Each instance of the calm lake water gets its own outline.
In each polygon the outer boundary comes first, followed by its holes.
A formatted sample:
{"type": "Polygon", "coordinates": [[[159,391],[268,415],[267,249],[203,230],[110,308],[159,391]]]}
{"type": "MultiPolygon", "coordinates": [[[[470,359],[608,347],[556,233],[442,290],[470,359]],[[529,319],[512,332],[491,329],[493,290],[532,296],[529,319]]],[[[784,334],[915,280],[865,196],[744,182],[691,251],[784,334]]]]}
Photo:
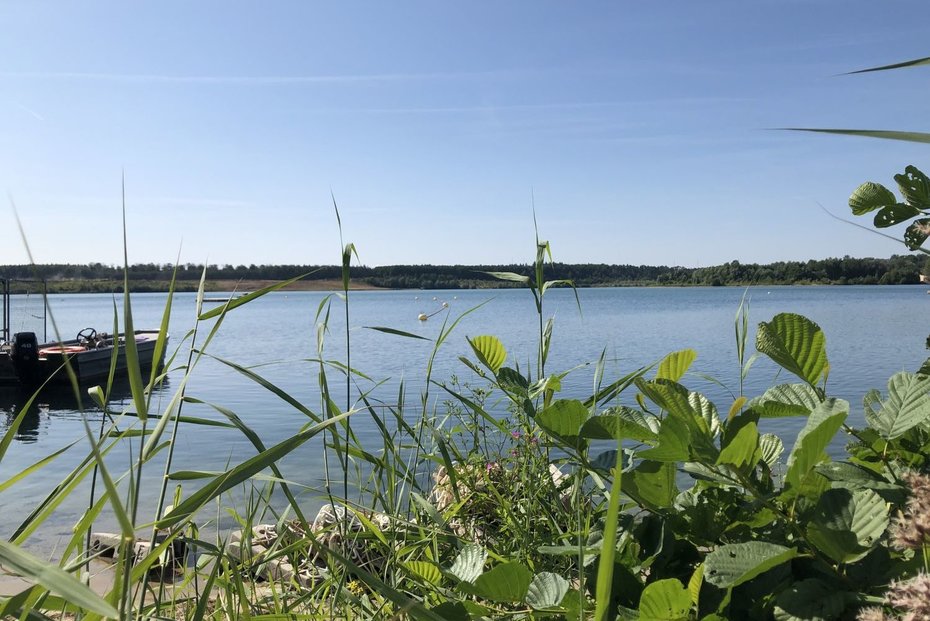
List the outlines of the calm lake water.
{"type": "MultiPolygon", "coordinates": [[[[696,350],[699,357],[682,383],[707,395],[725,414],[739,386],[733,319],[744,294],[748,297],[753,338],[756,324],[780,312],[798,312],[817,322],[826,332],[831,367],[828,393],[851,401],[851,424],[862,423],[862,396],[871,388],[885,389],[888,377],[901,370],[916,370],[928,355],[924,344],[930,329],[930,300],[925,287],[862,287],[675,288],[580,289],[581,313],[570,290],[553,290],[546,296],[545,314],[556,318],[547,372],[574,369],[563,383],[562,397],[585,397],[592,391],[595,362],[604,351],[607,361],[606,382],[660,359],[665,353],[688,347],[696,350]]],[[[465,336],[496,334],[508,348],[508,365],[534,369],[538,325],[531,293],[523,290],[496,291],[379,291],[350,293],[351,365],[381,384],[375,393],[387,402],[395,401],[400,381],[406,385],[408,406],[418,403],[433,342],[399,337],[367,328],[384,326],[435,339],[446,317],[452,320],[470,309],[440,351],[432,374],[436,380],[477,381],[473,374],[457,357],[470,354],[465,336]],[[425,322],[417,321],[418,314],[441,311],[425,322]]],[[[274,293],[231,312],[207,350],[214,356],[249,367],[320,413],[316,356],[317,330],[315,316],[326,293],[274,293]]],[[[82,415],[66,392],[40,396],[0,466],[0,482],[77,439],[78,446],[0,494],[0,535],[8,536],[25,516],[88,451],[82,415]]],[[[197,366],[186,394],[232,410],[269,445],[289,437],[308,421],[303,414],[254,382],[217,360],[206,358],[197,366]]],[[[256,453],[252,445],[235,430],[198,426],[179,436],[173,469],[219,471],[256,453]]],[[[49,301],[61,334],[67,339],[89,325],[102,332],[112,330],[114,298],[106,295],[53,295],[49,301]]],[[[322,444],[310,441],[281,463],[284,477],[309,487],[302,499],[309,511],[321,504],[322,444]]],[[[83,511],[87,493],[79,493],[62,506],[30,546],[51,551],[66,536],[83,511]]],[[[189,349],[184,337],[194,324],[194,294],[179,294],[175,298],[171,324],[172,348],[189,349]]],[[[323,357],[345,363],[345,320],[341,300],[334,299],[323,357]]],[[[137,328],[158,328],[167,296],[160,294],[133,295],[133,317],[137,328]]],[[[744,392],[752,397],[775,383],[794,381],[766,359],[760,359],[750,373],[744,392]]],[[[0,392],[0,425],[4,432],[25,399],[15,390],[0,392]]],[[[356,416],[352,428],[375,451],[380,445],[376,429],[368,416],[356,416]]],[[[765,422],[789,444],[803,422],[800,418],[765,422]]],[[[188,403],[182,414],[220,420],[212,407],[188,403]]],[[[159,461],[147,470],[145,484],[154,498],[163,465],[159,461]]],[[[179,386],[176,372],[154,400],[163,406],[179,386]]],[[[114,453],[108,462],[115,473],[124,471],[130,455],[114,453]]],[[[129,404],[125,386],[114,401],[113,410],[129,404]]],[[[102,413],[89,408],[85,415],[96,430],[102,413]]],[[[344,383],[334,371],[329,379],[344,396],[344,383]]],[[[97,530],[114,530],[112,518],[103,517],[97,530]]],[[[443,399],[434,388],[431,406],[441,408],[443,399]]],[[[18,299],[13,308],[29,309],[28,300],[18,299]]],[[[28,326],[13,316],[13,331],[28,326]]],[[[359,379],[359,388],[367,390],[373,383],[359,379]]],[[[185,482],[186,494],[194,482],[185,482]]]]}

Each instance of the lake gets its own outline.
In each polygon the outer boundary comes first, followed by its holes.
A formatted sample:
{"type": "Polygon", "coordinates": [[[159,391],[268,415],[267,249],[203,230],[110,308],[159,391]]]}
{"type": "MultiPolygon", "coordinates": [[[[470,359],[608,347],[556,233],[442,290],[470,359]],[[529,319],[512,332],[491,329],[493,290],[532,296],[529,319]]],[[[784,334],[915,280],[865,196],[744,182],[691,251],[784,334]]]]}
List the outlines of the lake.
{"type": "MultiPolygon", "coordinates": [[[[924,344],[930,329],[927,288],[916,286],[864,287],[643,288],[579,289],[580,311],[571,290],[552,290],[546,295],[544,313],[556,319],[547,373],[573,369],[563,382],[561,397],[585,397],[593,390],[594,363],[603,353],[607,362],[605,383],[657,360],[670,351],[692,347],[699,356],[682,383],[707,395],[725,415],[739,389],[733,318],[745,293],[752,327],[751,354],[756,325],[780,312],[798,312],[817,322],[826,332],[830,371],[827,393],[851,401],[850,423],[862,424],[862,397],[871,387],[884,391],[889,377],[900,370],[916,370],[929,355],[924,344]]],[[[471,354],[465,337],[493,333],[508,349],[508,365],[534,370],[539,326],[531,293],[525,290],[417,291],[355,291],[350,294],[351,365],[373,380],[358,379],[352,397],[380,382],[373,395],[392,403],[403,381],[410,413],[416,412],[433,343],[368,329],[380,325],[435,340],[444,323],[465,315],[440,350],[433,369],[433,380],[481,383],[457,357],[471,354]],[[417,320],[420,313],[433,315],[426,321],[417,320]]],[[[282,292],[267,295],[230,313],[207,349],[214,358],[201,358],[187,389],[188,396],[232,410],[269,445],[289,437],[308,421],[307,416],[220,360],[248,367],[319,413],[316,313],[327,293],[282,292]]],[[[88,451],[82,415],[66,391],[40,396],[0,466],[0,482],[77,439],[78,446],[0,494],[0,532],[6,538],[23,518],[88,451]]],[[[256,450],[238,431],[216,427],[194,427],[178,436],[174,470],[220,471],[253,455],[256,450]]],[[[112,330],[114,297],[106,295],[51,295],[50,306],[63,339],[89,326],[103,332],[112,330]]],[[[284,477],[310,488],[301,498],[309,510],[321,505],[322,445],[314,439],[281,463],[284,477]]],[[[56,548],[82,514],[87,494],[74,494],[58,509],[51,523],[28,544],[44,552],[56,548]]],[[[190,343],[184,337],[194,324],[194,294],[175,296],[170,327],[173,348],[180,348],[179,361],[185,361],[190,343]]],[[[341,299],[333,301],[323,351],[325,359],[345,363],[345,317],[341,299]]],[[[135,328],[158,328],[167,297],[161,293],[132,295],[135,328]]],[[[794,381],[765,358],[757,360],[744,387],[751,398],[773,384],[794,381]]],[[[0,391],[0,421],[4,432],[25,399],[18,391],[0,391]]],[[[354,417],[353,430],[376,451],[381,444],[376,428],[367,414],[354,417]]],[[[782,435],[789,447],[804,420],[776,418],[763,429],[782,435]]],[[[153,400],[163,407],[180,385],[176,371],[153,400]]],[[[187,402],[183,415],[221,420],[209,406],[187,402]]],[[[159,461],[146,470],[144,480],[154,497],[163,466],[159,461]]],[[[345,380],[333,369],[328,377],[345,408],[345,380]]],[[[114,472],[125,470],[130,454],[114,452],[107,462],[114,472]]],[[[35,301],[17,299],[13,308],[35,320],[35,301]]],[[[110,409],[128,407],[128,389],[120,386],[110,409]]],[[[429,406],[441,410],[445,397],[433,386],[429,406]]],[[[96,431],[103,414],[89,407],[85,415],[96,431]]],[[[114,530],[112,518],[103,517],[97,530],[114,530]]],[[[14,332],[32,326],[13,315],[14,332]]],[[[199,343],[211,327],[201,324],[199,343]]]]}

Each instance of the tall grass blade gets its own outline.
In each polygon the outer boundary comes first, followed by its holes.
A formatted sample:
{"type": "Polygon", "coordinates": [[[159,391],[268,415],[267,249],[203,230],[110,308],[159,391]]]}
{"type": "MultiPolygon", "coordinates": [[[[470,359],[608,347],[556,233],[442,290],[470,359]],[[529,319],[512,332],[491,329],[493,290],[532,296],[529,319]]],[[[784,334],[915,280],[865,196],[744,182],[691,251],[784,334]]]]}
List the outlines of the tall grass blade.
{"type": "Polygon", "coordinates": [[[842,135],[861,137],[866,137],[902,141],[921,143],[930,143],[930,133],[923,132],[884,130],[831,129],[790,127],[781,129],[792,131],[796,131],[842,135]]]}
{"type": "Polygon", "coordinates": [[[269,293],[276,291],[305,278],[323,269],[319,268],[290,279],[271,284],[258,290],[230,300],[227,304],[212,309],[206,312],[198,313],[198,319],[202,321],[220,316],[269,293]]]}
{"type": "Polygon", "coordinates": [[[8,542],[0,540],[0,564],[10,569],[19,575],[33,581],[52,592],[59,595],[89,611],[108,617],[114,618],[118,617],[117,611],[108,603],[72,575],[58,567],[40,560],[8,542]]]}
{"type": "Polygon", "coordinates": [[[875,67],[848,72],[843,75],[850,75],[881,71],[913,67],[930,64],[930,57],[926,57],[882,66],[875,67]]]}
{"type": "Polygon", "coordinates": [[[189,517],[199,509],[228,490],[244,482],[287,455],[313,437],[330,426],[343,421],[355,412],[351,411],[318,423],[277,444],[224,473],[188,497],[156,523],[157,527],[163,529],[172,527],[189,517]]]}
{"type": "Polygon", "coordinates": [[[616,539],[619,513],[622,477],[623,459],[622,440],[618,439],[616,455],[616,462],[604,526],[604,534],[601,546],[596,585],[595,621],[606,621],[609,617],[614,564],[616,552],[616,539]]]}
{"type": "Polygon", "coordinates": [[[127,238],[126,223],[125,178],[123,178],[122,189],[122,213],[123,235],[124,265],[124,282],[123,301],[124,323],[125,330],[124,347],[127,366],[127,373],[129,380],[132,398],[140,419],[144,422],[147,417],[147,402],[145,398],[137,347],[135,340],[134,328],[132,316],[129,280],[128,244],[127,238]]]}

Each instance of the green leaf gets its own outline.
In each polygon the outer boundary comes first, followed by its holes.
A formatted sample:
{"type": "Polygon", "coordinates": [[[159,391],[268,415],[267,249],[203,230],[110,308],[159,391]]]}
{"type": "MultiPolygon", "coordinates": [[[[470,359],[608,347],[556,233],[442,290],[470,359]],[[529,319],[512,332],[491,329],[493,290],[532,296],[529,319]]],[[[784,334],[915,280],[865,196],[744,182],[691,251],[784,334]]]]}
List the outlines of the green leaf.
{"type": "Polygon", "coordinates": [[[863,215],[872,211],[896,204],[897,200],[894,194],[884,186],[880,184],[872,182],[867,182],[860,185],[849,198],[849,205],[854,215],[863,215]]]}
{"type": "Polygon", "coordinates": [[[657,379],[667,379],[673,381],[678,382],[697,357],[697,353],[691,349],[685,349],[668,354],[660,363],[656,376],[657,379]]]}
{"type": "Polygon", "coordinates": [[[695,413],[702,419],[704,423],[700,428],[709,432],[712,437],[718,436],[721,430],[721,425],[718,412],[716,406],[702,394],[693,391],[688,393],[688,400],[689,404],[695,413]]]}
{"type": "Polygon", "coordinates": [[[580,435],[585,438],[602,440],[622,438],[642,442],[655,442],[658,438],[657,434],[650,429],[645,421],[638,423],[633,416],[625,416],[619,413],[621,409],[630,411],[642,418],[642,414],[633,409],[620,407],[611,409],[610,412],[618,412],[614,414],[607,414],[591,417],[581,426],[580,435]]]}
{"type": "Polygon", "coordinates": [[[446,601],[429,610],[446,621],[470,621],[472,617],[469,613],[468,608],[461,602],[446,601]]]}
{"type": "Polygon", "coordinates": [[[116,619],[119,615],[115,609],[87,586],[82,583],[73,575],[54,565],[41,560],[24,551],[15,545],[0,539],[0,565],[56,594],[88,611],[116,619]]]}
{"type": "Polygon", "coordinates": [[[467,544],[459,553],[449,570],[452,575],[463,582],[472,583],[482,574],[488,554],[486,549],[482,546],[475,544],[467,544]]]}
{"type": "Polygon", "coordinates": [[[752,470],[761,458],[761,453],[759,449],[760,437],[757,426],[753,421],[741,417],[734,420],[728,428],[724,444],[716,463],[721,464],[729,464],[740,469],[752,470]]]}
{"type": "Polygon", "coordinates": [[[505,562],[480,575],[474,582],[474,591],[477,596],[493,601],[510,603],[521,602],[527,597],[529,587],[533,580],[533,573],[519,562],[505,562]]]}
{"type": "Polygon", "coordinates": [[[908,205],[917,211],[930,208],[930,179],[914,166],[908,165],[903,174],[895,175],[894,179],[898,184],[900,190],[908,205]]]}
{"type": "Polygon", "coordinates": [[[805,426],[799,433],[787,461],[787,471],[785,477],[786,487],[799,488],[804,480],[817,464],[826,458],[825,450],[847,417],[849,407],[847,401],[830,398],[816,408],[811,414],[805,426]]]}
{"type": "Polygon", "coordinates": [[[569,589],[569,582],[559,575],[551,572],[541,572],[534,576],[529,586],[526,597],[526,603],[536,610],[557,607],[562,601],[569,589]]]}
{"type": "Polygon", "coordinates": [[[640,621],[688,621],[691,607],[691,600],[688,590],[676,579],[670,578],[657,581],[647,585],[642,594],[639,605],[640,621]]]}
{"type": "Polygon", "coordinates": [[[669,380],[662,379],[651,381],[637,379],[636,384],[643,394],[671,415],[665,419],[676,418],[686,426],[690,437],[688,441],[690,453],[701,459],[711,461],[715,460],[718,452],[714,440],[714,428],[712,421],[716,416],[716,411],[711,403],[696,393],[691,393],[683,386],[669,380]]]}
{"type": "Polygon", "coordinates": [[[888,526],[888,514],[885,501],[873,491],[868,489],[852,491],[848,489],[839,488],[828,490],[821,495],[807,530],[808,540],[820,550],[838,563],[849,563],[861,559],[875,546],[888,526]]]}
{"type": "Polygon", "coordinates": [[[763,418],[785,417],[792,416],[807,416],[821,403],[822,399],[815,389],[807,384],[782,384],[770,388],[762,395],[749,402],[749,408],[755,411],[763,418]]]}
{"type": "Polygon", "coordinates": [[[654,510],[671,507],[678,493],[678,489],[676,485],[676,468],[674,463],[644,460],[631,471],[623,474],[622,491],[643,506],[654,510]]]}
{"type": "Polygon", "coordinates": [[[430,584],[437,585],[441,582],[442,574],[440,568],[428,561],[409,561],[401,564],[412,575],[430,584]]]}
{"type": "Polygon", "coordinates": [[[514,282],[518,282],[524,284],[529,284],[531,281],[530,277],[510,272],[503,272],[485,271],[484,273],[493,277],[499,280],[514,282]]]}
{"type": "Polygon", "coordinates": [[[372,326],[365,326],[366,329],[378,331],[383,333],[415,339],[431,341],[431,339],[419,335],[388,327],[372,326]]]}
{"type": "Polygon", "coordinates": [[[578,400],[557,400],[538,414],[536,418],[537,423],[550,434],[560,438],[577,437],[589,415],[588,409],[578,400]]]}
{"type": "Polygon", "coordinates": [[[492,373],[496,375],[498,371],[506,360],[507,352],[500,340],[496,337],[489,335],[484,335],[467,339],[480,362],[486,366],[492,373]]]}
{"type": "Polygon", "coordinates": [[[720,588],[728,589],[748,581],[773,568],[798,556],[796,549],[761,541],[723,545],[706,556],[704,564],[704,580],[720,588]]]}
{"type": "Polygon", "coordinates": [[[678,418],[670,416],[662,420],[658,435],[658,443],[656,447],[642,451],[638,455],[645,459],[672,462],[689,461],[691,457],[691,435],[687,425],[678,418]]]}
{"type": "Polygon", "coordinates": [[[898,438],[912,428],[926,422],[930,417],[930,377],[901,371],[890,378],[888,384],[888,398],[877,412],[871,407],[865,407],[865,417],[868,424],[887,440],[898,438]]]}
{"type": "Polygon", "coordinates": [[[928,57],[881,66],[858,70],[849,72],[850,75],[855,74],[871,72],[884,71],[902,68],[906,68],[930,64],[930,57],[928,57]]]}
{"type": "Polygon", "coordinates": [[[784,446],[782,441],[777,435],[768,433],[760,435],[759,444],[762,453],[761,458],[767,465],[770,469],[774,468],[784,450],[784,446]]]}
{"type": "Polygon", "coordinates": [[[271,292],[279,290],[293,283],[303,279],[323,268],[318,268],[310,272],[297,276],[293,278],[272,284],[247,294],[231,299],[225,304],[212,309],[199,315],[198,320],[202,321],[226,314],[237,308],[250,302],[271,292]]]}
{"type": "Polygon", "coordinates": [[[776,604],[774,612],[775,621],[832,621],[839,618],[848,606],[857,600],[856,594],[844,591],[839,591],[834,587],[816,579],[808,578],[792,585],[778,594],[775,599],[776,604]]]}
{"type": "Polygon", "coordinates": [[[930,133],[907,131],[881,130],[834,129],[796,128],[784,128],[790,131],[800,131],[862,137],[869,137],[883,139],[922,143],[930,143],[930,133]]]}
{"type": "Polygon", "coordinates": [[[884,207],[876,214],[873,220],[874,225],[878,228],[886,228],[915,217],[924,213],[919,209],[910,205],[900,203],[884,207]]]}
{"type": "Polygon", "coordinates": [[[769,323],[763,322],[759,324],[756,343],[757,349],[768,356],[775,362],[790,372],[812,385],[817,383],[827,368],[827,360],[824,334],[817,324],[800,315],[788,313],[777,314],[769,323]]]}
{"type": "Polygon", "coordinates": [[[904,234],[904,242],[907,248],[911,250],[915,250],[919,249],[930,235],[930,218],[922,218],[915,221],[909,225],[904,234]]]}
{"type": "Polygon", "coordinates": [[[852,463],[840,461],[842,462],[832,462],[818,465],[815,470],[833,483],[833,487],[841,487],[854,490],[863,489],[903,492],[905,487],[889,482],[872,471],[852,463]]]}

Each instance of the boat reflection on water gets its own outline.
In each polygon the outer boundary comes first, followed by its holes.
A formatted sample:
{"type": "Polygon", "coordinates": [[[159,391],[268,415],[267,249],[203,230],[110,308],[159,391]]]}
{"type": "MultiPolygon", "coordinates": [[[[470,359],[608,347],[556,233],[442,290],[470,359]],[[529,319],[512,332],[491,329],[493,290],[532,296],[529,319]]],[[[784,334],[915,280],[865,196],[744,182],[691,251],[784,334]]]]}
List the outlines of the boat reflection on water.
{"type": "MultiPolygon", "coordinates": [[[[43,429],[54,424],[56,418],[78,420],[87,415],[92,419],[96,419],[101,410],[87,393],[88,386],[83,385],[79,387],[80,400],[72,386],[56,385],[46,385],[36,397],[33,390],[21,387],[0,386],[0,435],[5,434],[10,428],[19,414],[28,406],[28,410],[22,419],[14,436],[15,440],[24,443],[35,443],[43,433],[43,429]]],[[[109,397],[108,404],[110,409],[119,412],[126,406],[131,406],[131,388],[127,379],[117,379],[113,384],[109,397]]],[[[169,388],[169,381],[166,377],[161,385],[154,390],[156,394],[169,388]]]]}

